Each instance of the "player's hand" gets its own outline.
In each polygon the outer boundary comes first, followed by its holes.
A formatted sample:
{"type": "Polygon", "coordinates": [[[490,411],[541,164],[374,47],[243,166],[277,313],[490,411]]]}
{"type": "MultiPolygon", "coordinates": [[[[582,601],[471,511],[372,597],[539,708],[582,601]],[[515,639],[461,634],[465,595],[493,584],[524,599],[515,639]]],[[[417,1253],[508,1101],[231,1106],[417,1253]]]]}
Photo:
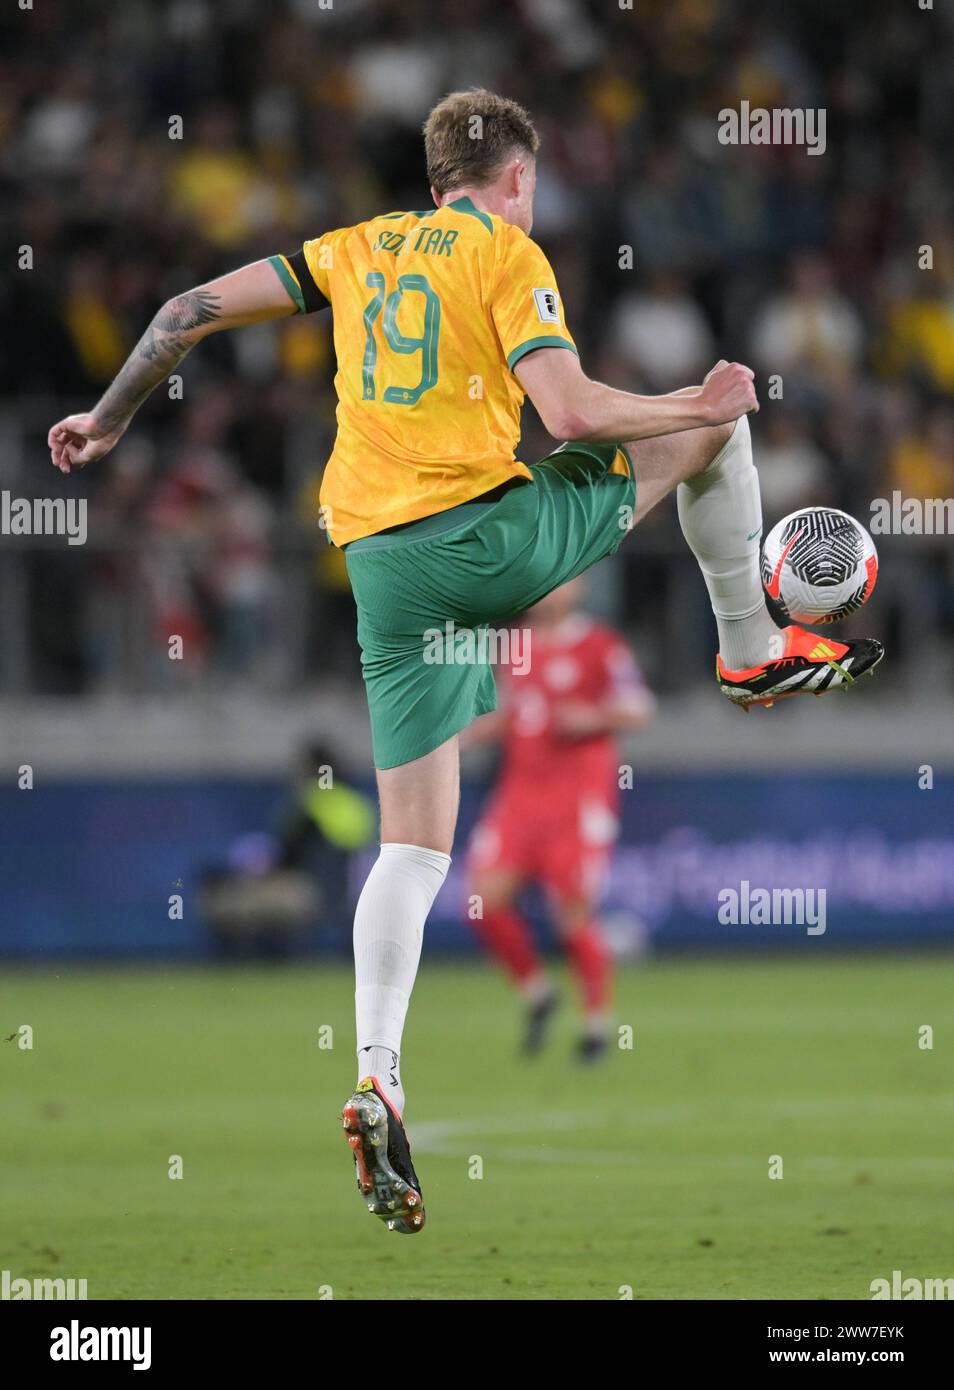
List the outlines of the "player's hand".
{"type": "Polygon", "coordinates": [[[66,417],[51,428],[48,434],[48,441],[53,465],[66,475],[73,469],[81,469],[91,462],[102,457],[112,449],[125,432],[126,425],[108,432],[101,429],[92,414],[74,414],[66,417]]]}
{"type": "Polygon", "coordinates": [[[707,423],[714,425],[735,421],[745,414],[757,412],[759,407],[754,385],[754,374],[751,369],[740,363],[720,360],[705,377],[700,397],[707,423]]]}
{"type": "Polygon", "coordinates": [[[563,737],[577,739],[589,737],[606,732],[606,717],[604,711],[597,705],[578,700],[564,699],[554,708],[552,717],[555,730],[563,737]]]}

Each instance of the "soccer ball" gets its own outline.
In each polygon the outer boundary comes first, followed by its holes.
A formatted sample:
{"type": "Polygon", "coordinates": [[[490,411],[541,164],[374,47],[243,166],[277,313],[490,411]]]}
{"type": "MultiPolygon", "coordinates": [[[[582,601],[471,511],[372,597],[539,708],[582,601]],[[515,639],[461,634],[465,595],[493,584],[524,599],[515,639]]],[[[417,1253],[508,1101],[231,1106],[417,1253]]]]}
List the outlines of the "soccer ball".
{"type": "Polygon", "coordinates": [[[843,511],[825,507],[808,507],[790,514],[775,525],[762,544],[761,571],[765,590],[789,621],[818,625],[836,622],[861,607],[870,596],[877,580],[878,562],[875,546],[867,530],[854,518],[843,511]]]}

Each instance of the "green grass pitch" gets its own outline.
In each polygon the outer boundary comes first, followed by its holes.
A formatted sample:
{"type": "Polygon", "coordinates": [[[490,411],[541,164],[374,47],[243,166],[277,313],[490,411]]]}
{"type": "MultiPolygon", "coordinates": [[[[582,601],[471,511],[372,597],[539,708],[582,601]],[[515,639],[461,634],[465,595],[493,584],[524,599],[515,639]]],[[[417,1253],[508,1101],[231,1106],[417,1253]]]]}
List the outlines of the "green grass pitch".
{"type": "Polygon", "coordinates": [[[427,1203],[428,1228],[417,1238],[392,1235],[362,1207],[338,1113],[353,1083],[351,978],[342,966],[274,969],[8,972],[0,999],[3,1036],[28,1023],[35,1031],[32,1051],[8,1039],[0,1050],[3,1213],[0,1264],[15,1277],[86,1277],[90,1298],[319,1299],[478,1299],[618,1299],[627,1287],[643,1299],[868,1298],[870,1281],[898,1269],[918,1277],[950,1276],[953,962],[949,956],[857,959],[669,961],[626,970],[619,981],[616,1017],[636,1030],[633,1050],[615,1050],[603,1068],[583,1069],[570,1060],[574,1018],[564,1007],[549,1052],[529,1064],[516,1056],[515,998],[491,970],[424,963],[415,993],[403,1059],[410,1133],[427,1203]],[[918,1048],[919,1027],[934,1028],[933,1049],[918,1048]],[[782,1180],[768,1177],[772,1154],[783,1159],[782,1180]],[[182,1158],[182,1180],[167,1176],[172,1155],[182,1158]],[[333,1028],[333,1048],[318,1045],[325,1025],[333,1028]]]}

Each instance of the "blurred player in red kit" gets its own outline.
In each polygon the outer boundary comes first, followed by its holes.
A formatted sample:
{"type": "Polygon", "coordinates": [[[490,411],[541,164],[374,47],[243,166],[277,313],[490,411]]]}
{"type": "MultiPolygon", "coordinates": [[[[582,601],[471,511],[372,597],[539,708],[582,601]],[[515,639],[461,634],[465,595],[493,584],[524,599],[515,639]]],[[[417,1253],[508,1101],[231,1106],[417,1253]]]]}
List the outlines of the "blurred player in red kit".
{"type": "Polygon", "coordinates": [[[517,983],[527,1007],[525,1051],[539,1050],[558,996],[541,963],[528,925],[515,903],[530,882],[544,888],[554,924],[580,986],[584,1019],[578,1054],[585,1061],[597,1060],[606,1050],[612,967],[597,913],[618,825],[620,770],[617,733],[645,728],[654,716],[655,702],[627,646],[614,630],[579,611],[584,580],[578,578],[552,592],[528,612],[529,650],[502,671],[500,709],[475,722],[472,741],[502,740],[503,765],[488,804],[472,836],[469,853],[470,889],[481,915],[473,922],[485,945],[517,983]]]}

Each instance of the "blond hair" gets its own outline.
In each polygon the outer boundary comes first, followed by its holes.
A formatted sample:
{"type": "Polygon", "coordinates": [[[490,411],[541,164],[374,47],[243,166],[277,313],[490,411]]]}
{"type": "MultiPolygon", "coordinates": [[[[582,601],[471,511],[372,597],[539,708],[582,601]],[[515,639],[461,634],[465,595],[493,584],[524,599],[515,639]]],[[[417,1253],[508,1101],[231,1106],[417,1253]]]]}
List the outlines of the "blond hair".
{"type": "Polygon", "coordinates": [[[493,181],[508,158],[515,153],[536,154],[540,141],[529,114],[516,102],[485,89],[476,88],[447,95],[431,110],[423,127],[428,178],[431,185],[441,196],[457,187],[469,185],[481,186],[493,181]]]}

